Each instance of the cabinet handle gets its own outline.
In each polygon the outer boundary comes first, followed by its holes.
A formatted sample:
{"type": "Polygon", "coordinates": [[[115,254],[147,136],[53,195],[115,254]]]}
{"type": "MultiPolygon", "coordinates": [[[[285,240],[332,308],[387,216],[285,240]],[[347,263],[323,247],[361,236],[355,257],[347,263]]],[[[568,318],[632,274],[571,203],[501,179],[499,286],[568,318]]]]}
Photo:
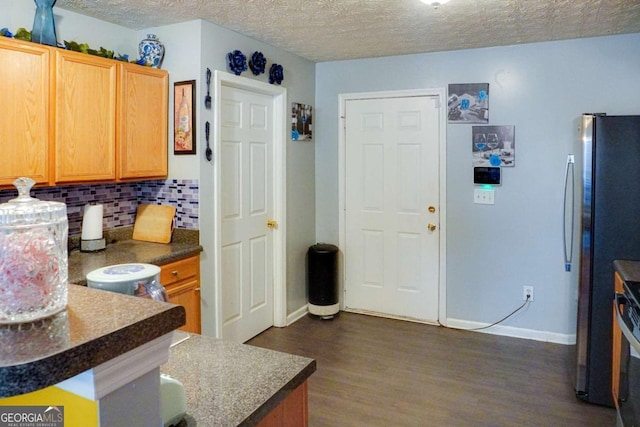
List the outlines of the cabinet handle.
{"type": "Polygon", "coordinates": [[[177,276],[178,274],[178,270],[173,270],[172,273],[173,276],[177,276]]]}
{"type": "Polygon", "coordinates": [[[201,288],[199,287],[198,287],[193,290],[200,292],[201,288]]]}

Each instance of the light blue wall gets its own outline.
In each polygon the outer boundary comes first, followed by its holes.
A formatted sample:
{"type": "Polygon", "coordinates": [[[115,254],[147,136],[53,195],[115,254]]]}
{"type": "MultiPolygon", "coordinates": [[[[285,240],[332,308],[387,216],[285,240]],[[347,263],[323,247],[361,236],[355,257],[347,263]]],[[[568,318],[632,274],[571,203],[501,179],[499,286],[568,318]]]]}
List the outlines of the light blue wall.
{"type": "Polygon", "coordinates": [[[508,326],[547,333],[560,341],[575,333],[576,303],[577,292],[572,275],[563,272],[562,209],[564,169],[567,154],[571,152],[576,128],[575,119],[583,112],[605,112],[609,114],[640,114],[640,34],[393,57],[320,63],[316,66],[316,228],[318,241],[338,243],[338,94],[345,93],[437,87],[446,87],[450,83],[490,83],[490,125],[515,125],[516,155],[515,168],[503,168],[503,185],[495,190],[495,206],[477,205],[472,202],[471,125],[455,124],[447,125],[447,268],[447,318],[467,322],[492,323],[522,303],[522,287],[526,284],[535,286],[535,300],[524,313],[504,323],[508,326]]]}

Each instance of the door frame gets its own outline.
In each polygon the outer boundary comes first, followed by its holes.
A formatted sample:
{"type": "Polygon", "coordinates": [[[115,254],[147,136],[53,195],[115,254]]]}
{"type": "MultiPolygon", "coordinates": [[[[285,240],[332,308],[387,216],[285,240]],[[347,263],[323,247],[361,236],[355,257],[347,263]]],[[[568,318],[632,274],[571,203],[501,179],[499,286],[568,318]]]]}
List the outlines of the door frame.
{"type": "MultiPolygon", "coordinates": [[[[346,164],[346,102],[352,100],[359,100],[427,96],[436,96],[440,112],[439,128],[439,202],[440,210],[438,295],[438,321],[440,325],[446,326],[446,232],[446,128],[447,124],[446,105],[446,93],[444,88],[429,88],[425,89],[350,93],[339,94],[339,116],[340,120],[338,142],[338,190],[339,244],[341,248],[346,248],[346,164]]],[[[344,309],[345,299],[345,262],[340,262],[339,283],[341,298],[341,309],[344,309]]],[[[347,257],[348,253],[343,253],[343,258],[347,257]]]]}
{"type": "Polygon", "coordinates": [[[214,99],[213,150],[216,154],[213,160],[214,178],[214,283],[216,319],[215,336],[221,339],[222,331],[221,285],[222,280],[221,273],[221,233],[222,223],[221,208],[222,192],[220,187],[221,177],[220,159],[221,145],[221,114],[222,108],[221,95],[223,86],[240,89],[271,96],[273,111],[273,217],[279,224],[273,230],[273,325],[277,327],[286,327],[286,176],[287,92],[286,88],[235,75],[216,69],[214,73],[213,91],[214,99]]]}

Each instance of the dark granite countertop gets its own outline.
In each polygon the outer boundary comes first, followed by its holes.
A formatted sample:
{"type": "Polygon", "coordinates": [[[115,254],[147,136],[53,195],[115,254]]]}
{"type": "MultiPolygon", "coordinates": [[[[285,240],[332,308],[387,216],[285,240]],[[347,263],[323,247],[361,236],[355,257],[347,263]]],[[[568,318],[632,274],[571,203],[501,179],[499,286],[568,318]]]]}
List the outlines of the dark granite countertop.
{"type": "Polygon", "coordinates": [[[640,261],[628,260],[614,260],[614,268],[620,275],[623,281],[632,282],[640,282],[640,261]]]}
{"type": "Polygon", "coordinates": [[[182,306],[92,289],[81,286],[70,285],[66,310],[48,318],[32,323],[12,325],[0,325],[0,397],[8,397],[30,392],[56,384],[123,354],[168,333],[185,324],[185,311],[182,306]]]}
{"type": "Polygon", "coordinates": [[[176,334],[190,335],[189,338],[171,348],[169,361],[160,367],[160,371],[182,382],[185,387],[188,412],[185,418],[186,426],[254,426],[316,370],[316,363],[313,359],[274,351],[243,344],[239,344],[208,337],[176,331],[176,334]]]}
{"type": "Polygon", "coordinates": [[[68,264],[69,283],[86,285],[86,275],[96,269],[111,265],[129,263],[146,263],[160,265],[191,256],[201,252],[203,248],[199,243],[199,232],[195,230],[175,229],[173,233],[171,242],[167,244],[138,241],[131,238],[133,230],[132,226],[105,233],[106,249],[98,252],[81,252],[75,242],[70,243],[71,250],[68,255],[69,266],[68,264]]]}

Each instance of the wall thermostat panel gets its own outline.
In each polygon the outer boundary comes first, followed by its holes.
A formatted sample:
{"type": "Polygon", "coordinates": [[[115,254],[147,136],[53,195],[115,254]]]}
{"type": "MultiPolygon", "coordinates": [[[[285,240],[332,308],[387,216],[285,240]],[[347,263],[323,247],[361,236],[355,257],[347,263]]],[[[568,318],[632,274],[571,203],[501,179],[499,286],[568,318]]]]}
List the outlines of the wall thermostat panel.
{"type": "Polygon", "coordinates": [[[474,167],[474,184],[479,185],[487,184],[490,185],[501,185],[501,167],[474,167]]]}

